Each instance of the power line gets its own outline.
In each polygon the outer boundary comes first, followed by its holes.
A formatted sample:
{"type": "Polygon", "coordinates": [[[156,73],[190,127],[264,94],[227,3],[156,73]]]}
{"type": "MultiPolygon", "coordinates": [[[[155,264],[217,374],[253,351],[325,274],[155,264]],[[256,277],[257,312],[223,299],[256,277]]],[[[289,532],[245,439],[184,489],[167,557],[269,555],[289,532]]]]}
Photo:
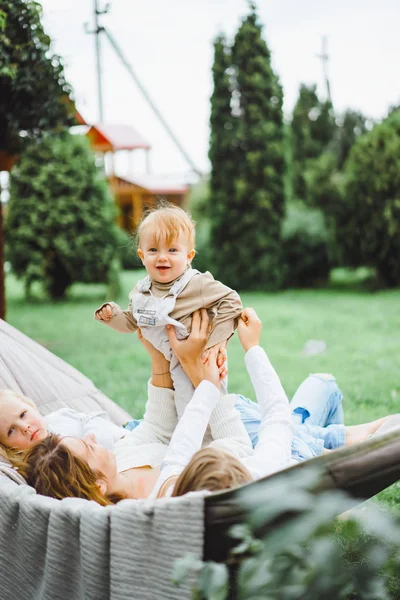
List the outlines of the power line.
{"type": "Polygon", "coordinates": [[[104,29],[105,34],[116,53],[128,71],[137,86],[143,95],[149,105],[165,129],[172,140],[194,172],[201,177],[202,176],[202,172],[198,170],[196,166],[166,121],[135,73],[132,67],[123,54],[115,39],[108,30],[104,29]]]}
{"type": "Polygon", "coordinates": [[[147,102],[173,142],[191,168],[198,176],[202,177],[203,173],[199,170],[168,124],[134,71],[132,66],[125,57],[120,47],[112,34],[103,26],[99,25],[99,16],[105,14],[109,11],[109,5],[107,4],[104,10],[99,10],[98,5],[98,0],[94,0],[94,11],[95,25],[94,30],[90,31],[86,23],[85,27],[86,33],[95,34],[96,38],[96,53],[97,75],[99,118],[102,123],[104,114],[103,106],[102,83],[101,50],[100,45],[100,35],[104,33],[112,47],[132,78],[147,102]]]}

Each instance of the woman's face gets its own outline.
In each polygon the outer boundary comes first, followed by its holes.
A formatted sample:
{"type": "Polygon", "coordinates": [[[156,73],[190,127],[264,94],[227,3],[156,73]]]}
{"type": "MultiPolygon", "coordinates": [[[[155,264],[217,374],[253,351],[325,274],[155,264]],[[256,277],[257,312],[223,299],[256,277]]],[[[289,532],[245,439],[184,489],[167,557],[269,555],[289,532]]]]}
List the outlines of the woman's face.
{"type": "Polygon", "coordinates": [[[60,443],[68,448],[72,453],[88,463],[89,467],[95,472],[99,472],[104,476],[103,480],[107,487],[107,492],[111,489],[115,478],[117,474],[116,461],[114,453],[106,448],[98,444],[94,434],[89,434],[81,439],[70,437],[64,437],[60,443]]]}

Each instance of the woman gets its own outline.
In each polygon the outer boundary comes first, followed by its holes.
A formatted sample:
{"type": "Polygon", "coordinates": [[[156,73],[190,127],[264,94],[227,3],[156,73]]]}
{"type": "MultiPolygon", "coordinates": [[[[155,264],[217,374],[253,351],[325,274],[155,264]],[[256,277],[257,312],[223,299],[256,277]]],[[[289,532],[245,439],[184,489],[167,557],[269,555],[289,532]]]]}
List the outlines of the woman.
{"type": "MultiPolygon", "coordinates": [[[[80,441],[72,437],[61,439],[53,435],[29,450],[21,471],[38,492],[58,498],[76,496],[93,499],[105,505],[122,497],[131,498],[146,498],[153,492],[160,472],[159,466],[163,460],[177,420],[173,399],[172,382],[169,375],[168,364],[163,356],[146,343],[152,358],[153,371],[151,384],[156,390],[149,398],[143,423],[135,430],[134,443],[128,435],[116,443],[113,453],[98,445],[90,435],[80,441]],[[150,438],[146,435],[141,446],[137,443],[140,439],[137,434],[150,427],[154,435],[150,438]]],[[[205,313],[195,315],[191,334],[187,340],[177,341],[173,328],[169,333],[172,347],[196,389],[197,396],[205,400],[211,395],[218,395],[216,380],[217,367],[208,360],[204,365],[200,359],[207,335],[208,319],[205,313]]],[[[243,457],[252,453],[248,437],[237,413],[233,408],[234,398],[229,396],[220,401],[211,423],[214,447],[223,447],[243,457]]],[[[322,377],[316,380],[322,385],[329,383],[329,394],[319,416],[324,412],[327,419],[339,419],[341,396],[333,380],[322,377]],[[336,387],[334,394],[330,393],[336,387]]],[[[341,443],[352,443],[366,437],[379,427],[380,421],[346,429],[341,423],[330,423],[339,431],[339,425],[343,433],[341,443]]],[[[282,452],[287,458],[287,445],[290,441],[292,427],[287,406],[282,417],[282,452]]],[[[307,423],[312,415],[314,402],[304,403],[301,407],[298,401],[294,407],[294,413],[307,423]]],[[[320,432],[319,445],[322,451],[326,440],[333,436],[320,432]]],[[[316,431],[322,428],[311,422],[316,431]]],[[[281,468],[288,464],[286,458],[282,463],[281,468]]]]}

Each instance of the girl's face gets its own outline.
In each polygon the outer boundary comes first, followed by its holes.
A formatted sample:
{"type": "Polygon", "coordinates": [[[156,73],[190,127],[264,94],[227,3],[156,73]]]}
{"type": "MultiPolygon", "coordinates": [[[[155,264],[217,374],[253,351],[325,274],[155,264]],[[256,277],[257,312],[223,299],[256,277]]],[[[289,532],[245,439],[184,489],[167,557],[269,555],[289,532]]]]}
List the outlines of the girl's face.
{"type": "Polygon", "coordinates": [[[44,440],[48,434],[46,424],[44,419],[37,409],[22,398],[10,395],[7,399],[0,400],[0,443],[9,448],[19,449],[23,450],[28,448],[36,442],[44,440]]]}
{"type": "Polygon", "coordinates": [[[103,483],[105,483],[109,492],[112,489],[114,481],[117,475],[116,460],[114,453],[101,445],[97,444],[96,439],[94,434],[89,434],[81,439],[70,437],[66,437],[62,439],[61,444],[69,448],[72,453],[85,461],[94,472],[100,472],[104,477],[103,483]]]}

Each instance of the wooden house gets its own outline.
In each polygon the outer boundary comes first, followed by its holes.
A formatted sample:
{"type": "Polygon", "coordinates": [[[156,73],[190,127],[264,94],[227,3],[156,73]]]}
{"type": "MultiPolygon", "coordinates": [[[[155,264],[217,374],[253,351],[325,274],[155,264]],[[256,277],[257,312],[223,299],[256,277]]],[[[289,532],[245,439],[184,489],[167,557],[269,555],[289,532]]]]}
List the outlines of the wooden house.
{"type": "Polygon", "coordinates": [[[175,184],[166,179],[149,174],[149,166],[148,157],[151,146],[132,126],[98,124],[91,126],[86,134],[90,141],[94,151],[103,155],[104,164],[108,162],[106,174],[119,211],[118,221],[121,228],[128,231],[134,230],[140,221],[145,209],[155,205],[160,198],[165,199],[180,206],[184,206],[188,192],[188,186],[175,184]],[[139,150],[146,152],[147,174],[143,175],[122,174],[117,171],[114,158],[115,153],[121,151],[135,152],[139,150]]]}
{"type": "Polygon", "coordinates": [[[122,229],[129,231],[134,230],[140,222],[144,210],[155,205],[160,199],[164,199],[179,206],[184,206],[188,191],[187,185],[178,185],[167,180],[154,176],[147,175],[141,176],[114,175],[110,180],[110,186],[119,207],[119,224],[122,229]]]}

